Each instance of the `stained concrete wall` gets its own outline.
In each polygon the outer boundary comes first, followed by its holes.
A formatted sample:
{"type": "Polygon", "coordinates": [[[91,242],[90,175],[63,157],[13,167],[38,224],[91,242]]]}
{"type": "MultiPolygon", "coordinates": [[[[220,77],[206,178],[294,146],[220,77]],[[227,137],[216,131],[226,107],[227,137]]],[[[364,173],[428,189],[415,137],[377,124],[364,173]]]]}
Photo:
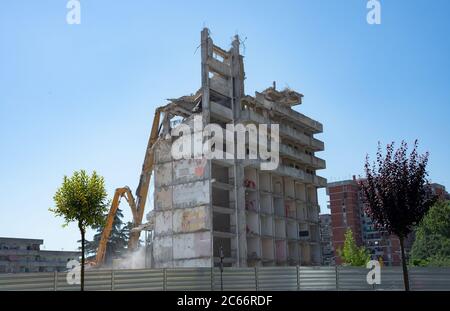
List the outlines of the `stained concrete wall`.
{"type": "Polygon", "coordinates": [[[154,182],[155,186],[154,199],[154,214],[155,219],[153,251],[154,267],[175,267],[212,266],[212,227],[211,212],[209,207],[211,192],[210,180],[211,172],[210,163],[205,159],[187,159],[175,160],[170,156],[171,150],[171,140],[160,141],[155,151],[154,182]]]}

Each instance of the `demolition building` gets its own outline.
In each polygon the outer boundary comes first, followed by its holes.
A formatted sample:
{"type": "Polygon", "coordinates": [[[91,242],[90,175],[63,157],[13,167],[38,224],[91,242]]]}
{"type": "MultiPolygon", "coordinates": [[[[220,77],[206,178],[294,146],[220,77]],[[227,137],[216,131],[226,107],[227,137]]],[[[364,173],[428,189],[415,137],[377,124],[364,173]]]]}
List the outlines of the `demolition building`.
{"type": "MultiPolygon", "coordinates": [[[[158,141],[154,148],[154,207],[151,218],[153,223],[152,260],[154,267],[216,267],[222,259],[224,266],[237,267],[258,266],[321,265],[321,251],[317,189],[327,185],[326,179],[317,175],[316,171],[325,168],[325,161],[315,156],[316,152],[324,151],[324,143],[313,136],[322,132],[322,124],[296,111],[292,107],[301,105],[303,95],[289,89],[277,90],[275,84],[262,92],[256,92],[254,96],[244,95],[244,66],[239,37],[235,36],[230,49],[225,50],[213,44],[208,29],[201,31],[201,88],[194,94],[171,100],[165,108],[158,141]],[[262,169],[261,162],[273,161],[272,157],[266,160],[250,158],[252,151],[246,144],[246,159],[234,158],[212,159],[194,154],[192,158],[175,159],[171,151],[176,138],[173,134],[182,126],[189,126],[194,136],[201,128],[194,126],[194,118],[201,118],[202,126],[217,124],[226,132],[226,124],[260,125],[267,124],[270,132],[270,125],[278,125],[279,139],[279,162],[271,169],[262,169]]],[[[224,143],[224,153],[234,153],[235,149],[224,143]]]]}

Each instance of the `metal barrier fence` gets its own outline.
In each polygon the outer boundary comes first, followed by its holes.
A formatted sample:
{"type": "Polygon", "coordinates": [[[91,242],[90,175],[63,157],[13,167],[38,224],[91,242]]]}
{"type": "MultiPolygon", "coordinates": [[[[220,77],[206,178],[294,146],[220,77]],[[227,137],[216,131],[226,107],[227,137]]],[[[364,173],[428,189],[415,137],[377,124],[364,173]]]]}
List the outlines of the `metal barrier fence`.
{"type": "MultiPolygon", "coordinates": [[[[348,267],[297,267],[292,267],[225,268],[222,277],[224,290],[280,290],[285,291],[308,290],[403,290],[403,280],[401,267],[382,267],[381,272],[381,285],[368,285],[366,279],[369,269],[348,267]]],[[[164,291],[181,290],[185,291],[206,290],[221,290],[221,284],[220,270],[216,268],[169,268],[165,269],[117,270],[86,271],[85,279],[85,290],[122,290],[143,290],[164,291]]],[[[69,285],[66,279],[67,272],[50,273],[0,274],[0,290],[13,290],[74,291],[79,290],[80,285],[69,285]]],[[[412,290],[450,290],[450,268],[410,268],[410,284],[412,290]]]]}

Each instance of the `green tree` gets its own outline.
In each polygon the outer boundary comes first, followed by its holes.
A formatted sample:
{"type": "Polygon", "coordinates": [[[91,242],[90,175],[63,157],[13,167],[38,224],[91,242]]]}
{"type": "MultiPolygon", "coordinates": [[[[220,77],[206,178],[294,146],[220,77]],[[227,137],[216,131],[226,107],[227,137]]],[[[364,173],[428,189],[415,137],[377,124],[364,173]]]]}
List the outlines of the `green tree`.
{"type": "Polygon", "coordinates": [[[364,246],[358,247],[355,241],[352,230],[348,228],[345,234],[345,238],[344,245],[342,249],[338,249],[338,254],[342,259],[345,265],[356,266],[365,266],[370,259],[370,254],[364,246]]]}
{"type": "MultiPolygon", "coordinates": [[[[118,209],[114,218],[110,236],[107,243],[105,258],[105,263],[111,263],[113,258],[119,257],[125,250],[128,242],[129,236],[129,229],[127,224],[123,223],[122,219],[123,217],[123,213],[121,209],[118,209]]],[[[92,241],[86,241],[85,246],[86,254],[89,256],[95,256],[100,242],[103,230],[103,226],[97,226],[93,228],[97,230],[97,232],[94,236],[92,241]]],[[[104,217],[107,218],[107,213],[104,217]]]]}
{"type": "Polygon", "coordinates": [[[84,290],[85,242],[85,235],[87,228],[97,227],[102,225],[105,219],[103,214],[106,212],[108,203],[106,199],[107,195],[104,183],[104,178],[100,176],[94,171],[90,177],[84,170],[77,171],[70,177],[64,176],[62,186],[56,192],[53,199],[57,207],[49,209],[57,216],[63,217],[65,221],[63,226],[67,226],[71,222],[76,222],[81,236],[81,290],[84,290]]]}
{"type": "Polygon", "coordinates": [[[450,201],[438,201],[428,212],[419,225],[416,231],[416,238],[411,251],[411,262],[413,265],[424,266],[450,266],[450,201]]]}

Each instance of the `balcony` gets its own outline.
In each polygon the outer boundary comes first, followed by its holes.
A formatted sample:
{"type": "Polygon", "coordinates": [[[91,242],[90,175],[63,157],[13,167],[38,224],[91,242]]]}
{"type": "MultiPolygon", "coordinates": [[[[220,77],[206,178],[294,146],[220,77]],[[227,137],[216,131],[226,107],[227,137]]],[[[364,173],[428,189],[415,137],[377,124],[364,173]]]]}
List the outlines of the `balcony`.
{"type": "Polygon", "coordinates": [[[305,181],[305,175],[309,175],[302,170],[287,166],[280,164],[279,164],[277,169],[275,171],[276,174],[284,176],[292,177],[292,178],[300,180],[305,181]]]}
{"type": "MultiPolygon", "coordinates": [[[[316,138],[305,135],[304,133],[288,125],[284,124],[279,124],[280,135],[288,138],[291,140],[295,141],[304,146],[307,146],[311,148],[315,151],[324,151],[324,143],[316,138]]],[[[245,110],[241,111],[241,121],[248,122],[253,122],[259,124],[265,124],[269,123],[267,119],[263,116],[256,112],[252,110],[245,110]]]]}
{"type": "Polygon", "coordinates": [[[280,164],[276,170],[275,169],[275,173],[281,175],[291,177],[295,179],[303,181],[307,183],[312,183],[314,186],[319,187],[326,187],[327,183],[326,179],[322,177],[319,176],[306,173],[302,170],[280,164]]]}
{"type": "Polygon", "coordinates": [[[324,160],[311,155],[309,155],[302,151],[298,150],[295,149],[285,144],[280,144],[279,149],[280,153],[286,155],[286,156],[295,160],[311,166],[315,168],[316,169],[323,169],[327,166],[326,165],[324,160]]]}
{"type": "Polygon", "coordinates": [[[211,115],[223,121],[227,122],[233,119],[233,114],[231,109],[213,101],[211,101],[210,103],[211,109],[210,107],[211,113],[211,115]]]}
{"type": "Polygon", "coordinates": [[[256,92],[256,103],[285,117],[289,118],[293,122],[298,122],[300,123],[314,133],[320,133],[323,131],[323,127],[321,123],[310,118],[290,108],[270,101],[266,99],[262,93],[256,92]]]}
{"type": "Polygon", "coordinates": [[[311,147],[314,151],[323,151],[324,149],[324,143],[316,138],[305,135],[304,133],[288,125],[284,124],[279,124],[279,128],[280,134],[281,136],[285,136],[294,141],[297,141],[302,145],[311,147]]]}
{"type": "Polygon", "coordinates": [[[313,184],[318,187],[326,187],[327,185],[327,180],[324,178],[320,176],[310,174],[306,174],[305,172],[306,177],[305,178],[306,181],[313,184]]]}

